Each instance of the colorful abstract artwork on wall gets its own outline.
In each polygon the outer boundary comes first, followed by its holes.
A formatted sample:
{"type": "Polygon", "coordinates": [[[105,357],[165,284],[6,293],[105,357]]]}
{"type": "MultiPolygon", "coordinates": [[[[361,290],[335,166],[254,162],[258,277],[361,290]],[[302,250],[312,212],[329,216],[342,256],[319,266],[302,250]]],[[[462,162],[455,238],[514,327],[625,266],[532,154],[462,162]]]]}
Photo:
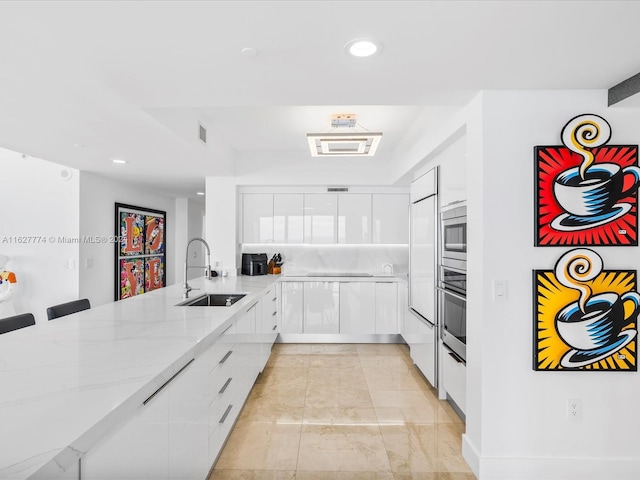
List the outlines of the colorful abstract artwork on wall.
{"type": "Polygon", "coordinates": [[[607,146],[611,136],[611,127],[603,117],[585,113],[570,120],[561,131],[562,146],[536,146],[534,150],[536,166],[536,232],[535,245],[540,246],[607,246],[638,245],[637,191],[640,184],[640,169],[638,165],[638,145],[607,146]]]}
{"type": "Polygon", "coordinates": [[[115,299],[119,300],[164,287],[166,283],[166,274],[165,270],[166,260],[165,234],[166,212],[117,203],[115,207],[116,229],[116,236],[118,240],[116,247],[116,276],[115,299]]]}
{"type": "Polygon", "coordinates": [[[640,296],[637,291],[637,272],[633,270],[604,270],[603,260],[595,251],[578,247],[567,252],[558,260],[553,270],[534,270],[534,370],[556,371],[567,370],[612,371],[637,371],[637,319],[640,308],[640,296]]]}

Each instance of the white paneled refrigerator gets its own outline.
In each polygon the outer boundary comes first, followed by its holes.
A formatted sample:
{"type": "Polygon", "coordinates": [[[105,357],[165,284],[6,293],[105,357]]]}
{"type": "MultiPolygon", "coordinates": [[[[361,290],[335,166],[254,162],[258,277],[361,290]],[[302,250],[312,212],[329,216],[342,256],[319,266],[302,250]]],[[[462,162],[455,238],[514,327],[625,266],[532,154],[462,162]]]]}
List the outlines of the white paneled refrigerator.
{"type": "Polygon", "coordinates": [[[434,168],[416,180],[411,187],[411,197],[410,214],[411,218],[409,286],[409,306],[410,312],[405,339],[410,346],[411,356],[414,362],[434,388],[437,388],[437,359],[438,331],[436,305],[437,253],[437,188],[438,180],[437,169],[434,168]]]}

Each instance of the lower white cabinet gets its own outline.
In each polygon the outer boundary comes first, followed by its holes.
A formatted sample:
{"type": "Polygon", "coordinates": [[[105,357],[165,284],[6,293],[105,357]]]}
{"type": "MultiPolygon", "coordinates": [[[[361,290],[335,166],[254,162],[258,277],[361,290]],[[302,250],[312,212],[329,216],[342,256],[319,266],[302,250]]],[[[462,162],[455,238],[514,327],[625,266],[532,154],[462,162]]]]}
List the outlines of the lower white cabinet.
{"type": "Polygon", "coordinates": [[[272,329],[277,323],[277,315],[269,317],[269,335],[261,335],[257,328],[262,325],[262,301],[269,300],[272,306],[279,302],[272,297],[276,290],[274,286],[262,298],[242,312],[231,326],[202,351],[196,349],[195,358],[189,361],[155,393],[139,406],[132,416],[108,434],[81,458],[81,479],[104,480],[108,479],[155,480],[166,479],[201,480],[206,479],[261,369],[266,362],[277,333],[272,329]]]}
{"type": "Polygon", "coordinates": [[[376,292],[376,283],[368,282],[341,282],[339,302],[340,308],[339,316],[340,320],[340,328],[339,332],[342,334],[372,334],[376,333],[376,315],[377,311],[376,292]]]}
{"type": "Polygon", "coordinates": [[[443,388],[464,414],[466,412],[466,365],[457,355],[449,350],[446,346],[442,345],[441,355],[442,367],[442,380],[443,388]]]}
{"type": "Polygon", "coordinates": [[[304,294],[304,282],[281,282],[281,293],[282,299],[281,304],[280,333],[285,334],[299,334],[303,333],[303,326],[304,304],[303,300],[304,294]]]}
{"type": "Polygon", "coordinates": [[[375,282],[375,329],[374,333],[379,334],[395,334],[399,333],[398,320],[398,284],[395,282],[375,282]]]}
{"type": "Polygon", "coordinates": [[[81,460],[82,480],[126,479],[156,480],[169,478],[169,394],[166,388],[149,399],[146,404],[139,407],[133,417],[119,428],[103,438],[100,443],[91,448],[81,460]]]}
{"type": "Polygon", "coordinates": [[[340,282],[319,282],[304,282],[304,302],[303,333],[314,333],[331,334],[340,332],[340,282]]]}
{"type": "Polygon", "coordinates": [[[279,324],[279,306],[280,300],[278,295],[279,287],[275,285],[265,292],[261,300],[260,319],[257,329],[260,340],[260,347],[261,353],[260,364],[260,371],[262,371],[268,360],[271,353],[272,346],[278,334],[279,324]]]}
{"type": "Polygon", "coordinates": [[[427,321],[420,318],[414,313],[409,311],[405,315],[403,336],[410,349],[410,353],[413,363],[417,366],[433,387],[437,387],[436,368],[436,355],[437,341],[435,327],[427,321]]]}

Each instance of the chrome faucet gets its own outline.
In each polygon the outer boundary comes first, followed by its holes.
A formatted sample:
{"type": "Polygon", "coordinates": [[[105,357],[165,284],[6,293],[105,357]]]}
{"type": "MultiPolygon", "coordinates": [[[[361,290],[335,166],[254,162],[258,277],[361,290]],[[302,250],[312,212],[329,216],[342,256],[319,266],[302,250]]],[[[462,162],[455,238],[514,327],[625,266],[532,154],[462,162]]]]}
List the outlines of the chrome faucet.
{"type": "Polygon", "coordinates": [[[193,289],[189,285],[187,281],[187,272],[189,268],[205,268],[205,278],[211,278],[211,268],[210,253],[210,249],[207,243],[204,239],[197,237],[191,239],[188,243],[186,248],[184,270],[183,297],[183,299],[188,299],[188,294],[193,289]],[[190,244],[195,241],[199,241],[203,243],[206,249],[207,257],[207,264],[203,266],[196,266],[188,264],[188,252],[190,244]]]}

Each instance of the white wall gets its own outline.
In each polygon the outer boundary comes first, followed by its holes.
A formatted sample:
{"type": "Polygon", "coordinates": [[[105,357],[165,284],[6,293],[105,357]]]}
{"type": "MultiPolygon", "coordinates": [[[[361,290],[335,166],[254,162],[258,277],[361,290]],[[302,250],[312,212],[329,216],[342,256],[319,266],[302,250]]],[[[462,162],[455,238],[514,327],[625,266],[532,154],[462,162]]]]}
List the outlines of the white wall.
{"type": "Polygon", "coordinates": [[[78,243],[65,243],[59,236],[72,240],[79,238],[78,221],[79,176],[77,170],[32,157],[22,158],[21,154],[0,148],[0,167],[2,182],[2,189],[0,213],[0,253],[12,257],[7,269],[16,273],[18,285],[14,300],[15,313],[31,312],[35,315],[37,323],[47,322],[46,307],[78,298],[78,243]],[[36,236],[38,240],[29,240],[25,243],[15,243],[15,237],[36,236]],[[63,172],[68,173],[66,177],[61,176],[63,172]]]}
{"type": "MultiPolygon", "coordinates": [[[[175,245],[176,252],[174,266],[175,280],[178,284],[184,282],[184,271],[186,250],[188,242],[195,237],[204,238],[204,229],[203,220],[205,207],[204,203],[185,198],[180,198],[176,200],[176,221],[175,230],[176,234],[175,245]]],[[[206,248],[199,242],[193,242],[189,248],[189,265],[206,265],[206,248]]],[[[203,276],[203,270],[199,269],[189,269],[187,279],[191,279],[203,276]]]]}
{"type": "Polygon", "coordinates": [[[205,238],[210,247],[212,265],[218,264],[218,270],[223,269],[233,276],[239,267],[238,235],[237,214],[237,186],[235,177],[206,177],[206,192],[205,209],[206,215],[205,238]]]}
{"type": "MultiPolygon", "coordinates": [[[[483,480],[548,479],[562,480],[637,479],[640,471],[640,458],[637,447],[637,433],[640,429],[640,416],[635,399],[640,398],[638,373],[610,372],[537,372],[532,369],[533,321],[532,269],[551,269],[558,258],[567,248],[534,248],[534,169],[533,146],[560,144],[560,131],[568,120],[581,113],[594,113],[604,116],[612,126],[613,133],[610,144],[640,144],[640,113],[606,107],[606,91],[506,92],[485,92],[470,104],[468,111],[468,209],[469,231],[468,292],[468,337],[467,432],[463,439],[464,454],[483,480]],[[566,417],[567,399],[582,400],[583,419],[572,423],[566,417]],[[501,302],[492,300],[492,282],[496,279],[507,281],[507,300],[501,302]]],[[[606,269],[640,269],[638,247],[595,248],[603,257],[606,269]]]]}
{"type": "MultiPolygon", "coordinates": [[[[173,284],[181,275],[175,270],[176,240],[176,204],[174,198],[142,190],[131,184],[115,181],[87,172],[81,172],[79,200],[80,208],[79,228],[80,236],[113,236],[115,232],[115,202],[166,211],[166,243],[167,255],[165,268],[167,285],[173,284]]],[[[80,285],[80,297],[88,297],[93,306],[114,302],[115,284],[115,246],[111,243],[81,243],[79,255],[80,265],[79,273],[80,285]]]]}

